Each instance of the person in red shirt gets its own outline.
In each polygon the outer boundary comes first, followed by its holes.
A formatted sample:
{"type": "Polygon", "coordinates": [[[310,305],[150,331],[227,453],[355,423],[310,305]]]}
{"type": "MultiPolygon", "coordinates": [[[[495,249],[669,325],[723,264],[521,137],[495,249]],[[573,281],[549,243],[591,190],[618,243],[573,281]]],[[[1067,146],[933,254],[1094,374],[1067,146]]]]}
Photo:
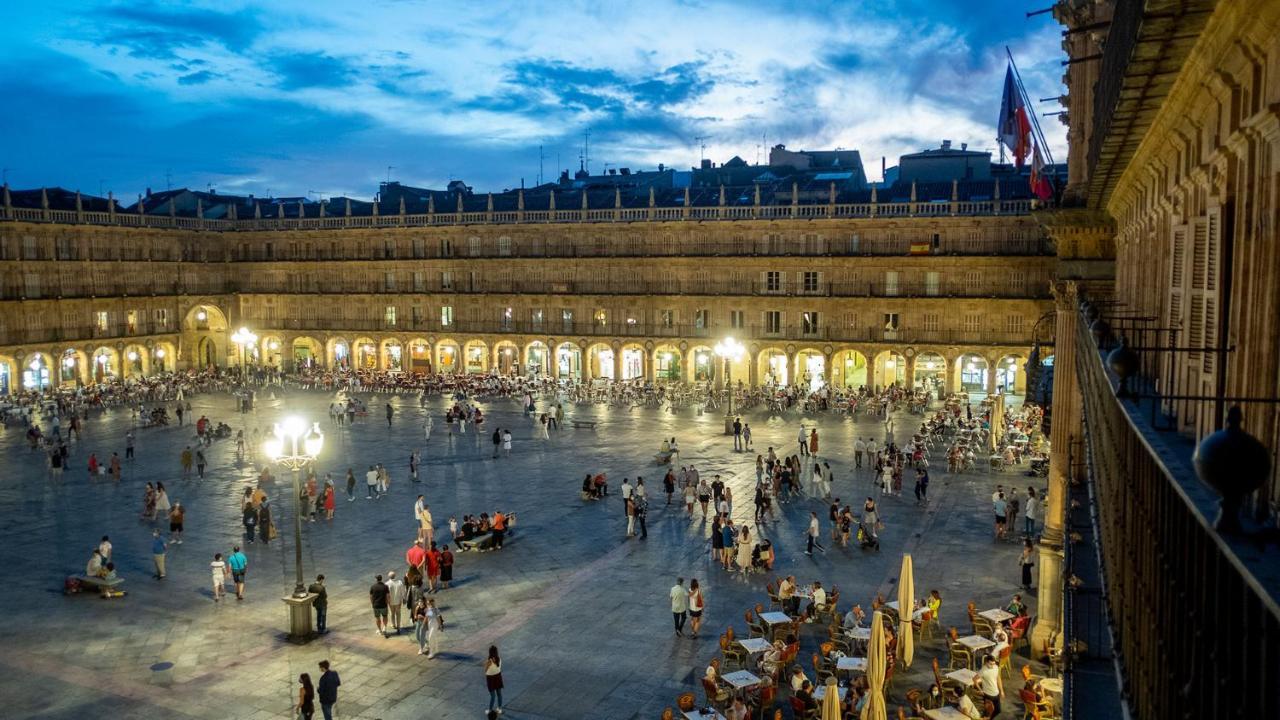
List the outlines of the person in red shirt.
{"type": "Polygon", "coordinates": [[[500,511],[495,511],[492,522],[492,543],[495,549],[502,549],[504,534],[505,534],[507,519],[500,511]]]}
{"type": "Polygon", "coordinates": [[[426,552],[422,545],[421,541],[415,541],[414,545],[409,548],[405,556],[406,562],[412,567],[417,569],[420,574],[423,574],[423,567],[426,556],[426,552]]]}
{"type": "Polygon", "coordinates": [[[427,592],[433,593],[438,591],[438,586],[440,571],[440,560],[441,554],[437,547],[436,543],[432,542],[429,550],[425,553],[426,565],[427,592]]]}
{"type": "Polygon", "coordinates": [[[447,589],[452,579],[454,560],[454,556],[446,544],[440,554],[440,584],[443,589],[447,589]]]}

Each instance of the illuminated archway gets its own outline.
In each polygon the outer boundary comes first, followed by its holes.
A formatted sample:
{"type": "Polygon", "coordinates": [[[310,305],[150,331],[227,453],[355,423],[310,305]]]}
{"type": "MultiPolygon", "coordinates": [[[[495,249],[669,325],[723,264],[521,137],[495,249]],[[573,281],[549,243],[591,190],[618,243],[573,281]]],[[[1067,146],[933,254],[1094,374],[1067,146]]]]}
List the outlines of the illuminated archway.
{"type": "Polygon", "coordinates": [[[541,341],[533,341],[526,346],[524,357],[525,361],[523,370],[526,375],[533,377],[545,376],[550,370],[550,353],[546,344],[541,341]]]}
{"type": "Polygon", "coordinates": [[[466,374],[483,374],[487,372],[489,367],[489,349],[485,342],[478,340],[467,341],[464,349],[465,367],[466,374]]]}
{"type": "Polygon", "coordinates": [[[445,339],[438,342],[436,348],[436,367],[438,372],[442,374],[453,374],[461,372],[462,361],[461,356],[461,350],[457,342],[451,339],[445,339]]]}
{"type": "Polygon", "coordinates": [[[997,361],[995,369],[995,382],[997,391],[1005,393],[1022,395],[1026,393],[1026,360],[1024,356],[1017,354],[1006,354],[997,361]]]}
{"type": "Polygon", "coordinates": [[[93,381],[99,383],[107,382],[118,377],[121,369],[119,355],[114,349],[104,346],[93,351],[91,362],[91,370],[93,381]]]}
{"type": "Polygon", "coordinates": [[[807,348],[799,351],[796,356],[795,365],[795,372],[796,382],[801,385],[810,392],[818,391],[825,383],[826,363],[825,355],[817,349],[807,348]]]}
{"type": "Polygon", "coordinates": [[[0,396],[7,395],[14,391],[14,375],[16,364],[13,358],[9,356],[0,356],[0,396]]]}
{"type": "Polygon", "coordinates": [[[84,352],[76,349],[67,349],[62,354],[58,366],[59,384],[65,386],[74,386],[84,383],[88,366],[88,359],[84,352]]]}
{"type": "Polygon", "coordinates": [[[868,385],[868,361],[864,354],[855,350],[843,350],[834,355],[832,363],[832,381],[835,386],[845,388],[860,388],[868,385]]]}
{"type": "Polygon", "coordinates": [[[499,374],[505,376],[511,376],[519,374],[519,348],[514,342],[507,340],[496,342],[494,349],[494,366],[499,374]]]}
{"type": "Polygon", "coordinates": [[[280,337],[273,335],[269,335],[261,338],[259,342],[260,348],[260,355],[263,364],[269,367],[280,369],[282,365],[283,354],[285,346],[280,337]]]}
{"type": "Polygon", "coordinates": [[[787,386],[791,381],[791,375],[786,353],[780,348],[765,348],[759,352],[757,361],[758,365],[758,375],[762,385],[787,386]]]}
{"type": "Polygon", "coordinates": [[[429,343],[424,338],[415,338],[408,343],[408,368],[410,372],[417,374],[423,374],[430,373],[432,369],[431,348],[429,343]]]}
{"type": "Polygon", "coordinates": [[[582,350],[576,343],[566,342],[559,345],[556,350],[556,363],[557,373],[559,378],[578,381],[582,379],[582,350]]]}
{"type": "Polygon", "coordinates": [[[146,347],[138,344],[133,344],[125,347],[122,365],[124,378],[144,377],[150,373],[151,354],[146,347]]]}
{"type": "Polygon", "coordinates": [[[362,337],[355,340],[352,348],[354,363],[354,367],[361,370],[374,370],[378,369],[378,345],[370,338],[362,337]]]}
{"type": "MultiPolygon", "coordinates": [[[[228,349],[228,332],[229,324],[225,312],[214,304],[202,303],[194,306],[188,310],[183,319],[183,345],[192,349],[190,366],[199,369],[211,367],[223,367],[227,365],[228,349]]],[[[171,361],[177,361],[175,356],[171,361]]]]}
{"type": "Polygon", "coordinates": [[[694,382],[708,382],[714,379],[717,359],[712,348],[705,346],[695,346],[689,350],[688,358],[689,365],[687,378],[694,382]]]}
{"type": "Polygon", "coordinates": [[[42,353],[34,353],[24,359],[24,366],[22,372],[22,389],[32,391],[42,391],[50,387],[51,382],[50,359],[42,353]]]}
{"type": "Polygon", "coordinates": [[[402,372],[404,368],[404,351],[403,346],[399,340],[392,338],[383,341],[381,345],[381,369],[391,372],[402,372]]]}
{"type": "Polygon", "coordinates": [[[623,346],[621,350],[622,362],[622,380],[630,380],[643,379],[645,375],[645,362],[646,352],[640,344],[629,344],[623,346]]]}
{"type": "Polygon", "coordinates": [[[654,380],[664,382],[678,382],[683,379],[681,370],[682,360],[682,353],[677,346],[670,344],[661,344],[654,348],[653,357],[654,380]]]}
{"type": "Polygon", "coordinates": [[[978,354],[968,353],[957,358],[954,371],[957,375],[957,387],[959,391],[970,393],[986,393],[988,385],[988,374],[990,370],[987,360],[978,354]]]}
{"type": "Polygon", "coordinates": [[[905,358],[896,350],[886,350],[876,354],[874,366],[874,385],[879,388],[885,388],[900,384],[905,385],[907,379],[905,358]]]}
{"type": "Polygon", "coordinates": [[[605,343],[598,343],[588,346],[587,355],[590,373],[593,378],[612,380],[616,377],[615,353],[612,347],[605,343]]]}
{"type": "Polygon", "coordinates": [[[158,373],[172,372],[176,365],[176,350],[173,344],[166,341],[157,342],[151,350],[151,365],[153,372],[158,373]]]}
{"type": "Polygon", "coordinates": [[[351,367],[351,347],[349,342],[345,338],[339,337],[329,339],[327,345],[326,354],[331,367],[341,369],[351,367]]]}
{"type": "Polygon", "coordinates": [[[310,337],[298,337],[293,340],[291,350],[293,366],[296,371],[311,368],[321,361],[320,342],[310,337]]]}
{"type": "Polygon", "coordinates": [[[916,388],[933,392],[940,396],[945,392],[947,362],[943,356],[935,352],[922,352],[915,358],[915,362],[913,382],[916,388]]]}

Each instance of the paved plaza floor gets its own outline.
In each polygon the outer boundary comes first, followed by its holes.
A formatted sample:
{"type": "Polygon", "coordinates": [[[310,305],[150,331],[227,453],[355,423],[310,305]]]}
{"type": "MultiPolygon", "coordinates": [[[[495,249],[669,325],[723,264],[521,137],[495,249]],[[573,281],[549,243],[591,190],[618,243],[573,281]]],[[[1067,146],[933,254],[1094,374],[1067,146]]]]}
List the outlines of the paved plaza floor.
{"type": "MultiPolygon", "coordinates": [[[[292,504],[283,469],[271,494],[281,537],[267,546],[250,544],[247,600],[214,603],[209,585],[209,561],[241,539],[239,498],[257,472],[253,464],[237,465],[231,440],[213,443],[206,480],[181,480],[179,453],[195,436],[192,426],[138,429],[136,461],[126,463],[121,483],[85,478],[88,452],[123,454],[130,415],[120,408],[93,414],[61,480],[49,480],[43,456],[28,449],[20,426],[0,432],[0,528],[4,585],[0,605],[2,716],[14,718],[288,718],[301,671],[318,676],[317,661],[328,658],[342,677],[338,718],[479,718],[488,704],[481,663],[489,645],[498,644],[503,656],[506,718],[655,718],[684,691],[702,692],[697,682],[728,624],[744,635],[743,611],[765,600],[765,576],[729,574],[708,558],[709,523],[663,502],[660,467],[652,460],[662,437],[678,436],[682,462],[726,477],[735,494],[734,520],[751,524],[755,453],[734,453],[718,413],[566,405],[566,415],[599,420],[596,430],[563,428],[543,442],[512,400],[484,402],[487,429],[510,427],[515,439],[511,457],[492,460],[490,439],[469,434],[450,440],[441,417],[447,401],[433,397],[424,412],[415,396],[373,395],[368,421],[341,428],[328,424],[324,392],[262,392],[256,410],[241,416],[228,396],[192,397],[194,411],[237,428],[268,427],[288,413],[319,421],[327,434],[317,473],[333,472],[340,489],[336,518],[302,528],[306,580],[327,575],[330,633],[302,647],[285,642],[287,616],[281,598],[293,588],[292,504]],[[385,639],[374,633],[367,591],[375,573],[403,569],[403,553],[415,536],[413,504],[418,491],[425,494],[440,529],[451,515],[513,509],[520,515],[515,536],[501,552],[457,554],[456,586],[437,596],[447,622],[441,656],[429,661],[418,655],[409,634],[385,639]],[[151,578],[150,523],[139,521],[144,482],[161,480],[188,509],[185,543],[170,547],[166,580],[151,578]],[[626,539],[622,500],[583,502],[578,493],[584,473],[607,471],[615,489],[623,477],[643,476],[651,499],[648,540],[626,539]],[[63,577],[80,572],[103,534],[110,535],[128,596],[104,601],[94,594],[62,595],[63,577]],[[708,600],[703,638],[673,637],[668,592],[676,576],[701,580],[708,600]],[[387,498],[365,501],[361,471],[377,461],[389,466],[393,482],[387,498]],[[415,447],[423,454],[422,484],[409,483],[406,462],[415,447]],[[349,466],[358,472],[357,500],[346,502],[342,478],[349,466]],[[437,417],[431,440],[422,438],[425,411],[437,417]],[[382,417],[387,400],[398,410],[391,429],[382,417]]],[[[910,495],[880,500],[885,525],[880,553],[829,547],[826,553],[805,557],[803,534],[810,510],[819,511],[827,535],[825,504],[815,499],[784,504],[780,519],[762,529],[778,550],[777,572],[840,587],[842,611],[856,600],[866,607],[878,591],[893,599],[902,551],[913,553],[917,597],[937,588],[945,598],[941,623],[968,627],[963,604],[1003,605],[1018,588],[1018,543],[991,540],[990,494],[996,482],[1043,488],[1043,480],[988,472],[950,477],[935,459],[930,505],[919,509],[910,495]]],[[[770,446],[792,453],[800,420],[820,428],[822,457],[835,471],[835,494],[856,508],[872,490],[870,471],[852,471],[853,436],[884,437],[878,419],[746,413],[758,453],[770,446]]],[[[917,648],[914,670],[895,682],[891,709],[908,687],[927,687],[927,661],[946,652],[937,640],[917,648]]],[[[895,422],[900,443],[918,426],[919,418],[901,414],[895,422]]],[[[806,632],[803,659],[817,642],[806,632]]]]}

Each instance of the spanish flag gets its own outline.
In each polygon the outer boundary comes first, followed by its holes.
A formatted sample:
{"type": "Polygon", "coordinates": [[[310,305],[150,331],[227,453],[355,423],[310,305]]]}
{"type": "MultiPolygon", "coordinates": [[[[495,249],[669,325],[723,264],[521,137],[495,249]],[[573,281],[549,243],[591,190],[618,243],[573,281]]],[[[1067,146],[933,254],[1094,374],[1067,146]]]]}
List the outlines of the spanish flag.
{"type": "Polygon", "coordinates": [[[929,240],[913,240],[910,244],[910,255],[929,255],[931,250],[931,245],[929,240]]]}

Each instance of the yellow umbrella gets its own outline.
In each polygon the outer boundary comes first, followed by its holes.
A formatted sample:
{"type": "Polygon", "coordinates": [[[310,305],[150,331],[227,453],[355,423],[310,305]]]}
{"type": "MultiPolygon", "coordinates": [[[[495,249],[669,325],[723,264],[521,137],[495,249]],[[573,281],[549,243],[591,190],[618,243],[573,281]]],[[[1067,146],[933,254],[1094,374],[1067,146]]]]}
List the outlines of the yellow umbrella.
{"type": "Polygon", "coordinates": [[[900,574],[898,593],[900,628],[897,646],[898,655],[903,661],[905,666],[909,667],[913,659],[913,632],[912,621],[915,601],[912,560],[910,554],[904,554],[900,574]]]}
{"type": "Polygon", "coordinates": [[[861,720],[888,720],[883,689],[886,672],[886,643],[884,631],[884,623],[880,610],[873,614],[870,640],[868,646],[866,675],[870,688],[868,697],[861,714],[861,720]]]}
{"type": "Polygon", "coordinates": [[[826,682],[821,715],[821,720],[841,720],[841,714],[840,703],[836,681],[834,677],[829,677],[826,682]]]}

